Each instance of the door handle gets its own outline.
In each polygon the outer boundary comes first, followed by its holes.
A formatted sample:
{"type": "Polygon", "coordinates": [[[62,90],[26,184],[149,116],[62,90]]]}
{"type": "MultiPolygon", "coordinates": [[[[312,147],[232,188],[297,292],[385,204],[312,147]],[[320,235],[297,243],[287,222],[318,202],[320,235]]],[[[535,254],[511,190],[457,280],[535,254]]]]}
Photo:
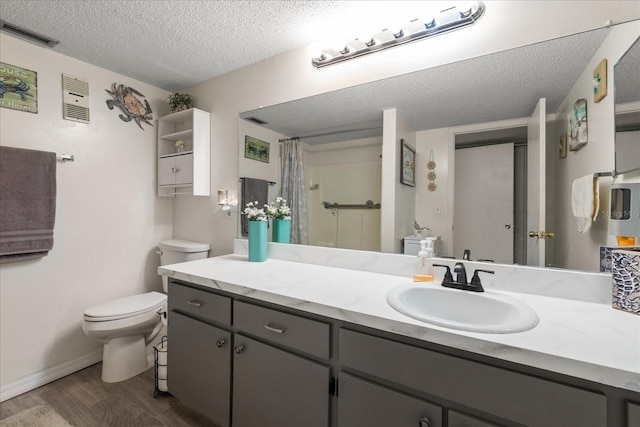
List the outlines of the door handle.
{"type": "Polygon", "coordinates": [[[541,231],[539,232],[531,231],[527,234],[532,238],[537,238],[542,240],[545,239],[554,239],[555,237],[555,233],[553,232],[547,232],[541,231]]]}
{"type": "Polygon", "coordinates": [[[504,228],[505,226],[505,230],[506,229],[508,230],[512,228],[512,225],[510,224],[505,224],[504,228]]]}

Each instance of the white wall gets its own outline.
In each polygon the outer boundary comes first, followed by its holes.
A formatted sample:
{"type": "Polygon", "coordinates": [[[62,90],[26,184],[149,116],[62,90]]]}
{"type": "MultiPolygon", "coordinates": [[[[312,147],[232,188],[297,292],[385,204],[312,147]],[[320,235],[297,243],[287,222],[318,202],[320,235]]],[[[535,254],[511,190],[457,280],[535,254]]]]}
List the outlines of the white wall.
{"type": "Polygon", "coordinates": [[[2,398],[29,385],[63,366],[74,365],[71,369],[76,370],[101,358],[101,346],[86,337],[81,328],[83,313],[88,307],[111,299],[163,288],[155,271],[160,261],[155,253],[157,242],[172,236],[172,200],[156,198],[156,129],[145,125],[142,131],[134,122],[126,123],[118,118],[118,111],[109,111],[104,101],[111,98],[105,91],[115,82],[129,85],[144,94],[151,104],[155,116],[167,113],[166,99],[168,92],[2,34],[0,38],[0,61],[36,71],[38,86],[38,114],[33,114],[2,108],[0,112],[0,143],[6,146],[74,154],[75,162],[57,164],[57,207],[53,250],[41,260],[0,265],[0,370],[2,398]],[[91,123],[82,124],[62,119],[61,73],[89,80],[91,123]]]}
{"type": "MultiPolygon", "coordinates": [[[[552,141],[559,141],[559,133],[567,131],[567,115],[577,100],[583,98],[587,99],[588,143],[578,151],[568,153],[566,158],[557,162],[555,213],[557,230],[555,244],[556,265],[579,270],[597,270],[599,265],[599,245],[615,245],[615,237],[608,234],[609,189],[613,180],[609,178],[600,178],[600,214],[587,233],[579,233],[571,211],[570,197],[572,180],[585,175],[598,172],[611,172],[614,168],[614,137],[615,133],[614,106],[613,67],[640,35],[640,26],[637,21],[614,27],[561,105],[557,125],[558,133],[552,141]],[[608,95],[598,103],[593,103],[593,71],[602,59],[607,59],[608,95]]],[[[626,179],[622,175],[617,180],[626,179]]]]}

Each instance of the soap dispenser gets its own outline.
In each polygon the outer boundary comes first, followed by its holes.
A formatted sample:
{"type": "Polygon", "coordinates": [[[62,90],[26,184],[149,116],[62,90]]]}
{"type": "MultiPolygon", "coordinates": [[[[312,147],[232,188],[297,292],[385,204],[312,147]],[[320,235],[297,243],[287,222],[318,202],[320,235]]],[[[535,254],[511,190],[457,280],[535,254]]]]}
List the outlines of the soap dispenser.
{"type": "Polygon", "coordinates": [[[416,259],[416,264],[413,276],[413,282],[426,282],[433,281],[433,267],[432,260],[434,251],[433,246],[433,239],[429,238],[429,239],[420,241],[421,248],[416,259]]]}

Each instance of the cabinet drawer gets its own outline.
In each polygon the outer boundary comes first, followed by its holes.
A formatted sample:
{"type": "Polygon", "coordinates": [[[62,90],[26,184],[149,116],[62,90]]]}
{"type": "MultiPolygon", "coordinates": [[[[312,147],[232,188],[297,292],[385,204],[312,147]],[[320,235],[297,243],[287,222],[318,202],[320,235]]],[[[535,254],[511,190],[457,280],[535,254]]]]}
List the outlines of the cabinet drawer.
{"type": "Polygon", "coordinates": [[[234,300],[234,325],[237,329],[258,337],[325,359],[329,359],[330,353],[330,325],[325,323],[246,303],[234,300]]]}
{"type": "Polygon", "coordinates": [[[500,427],[495,424],[484,421],[455,411],[449,410],[448,413],[448,427],[500,427]]]}
{"type": "Polygon", "coordinates": [[[220,323],[226,325],[230,325],[231,319],[231,299],[227,297],[222,296],[202,290],[192,288],[172,282],[169,282],[169,298],[168,296],[169,309],[196,316],[202,319],[220,323]]]}
{"type": "Polygon", "coordinates": [[[501,418],[531,426],[547,426],[551,425],[585,427],[589,426],[600,427],[606,424],[606,397],[600,394],[542,379],[451,356],[421,348],[344,329],[339,330],[339,361],[343,366],[365,373],[491,414],[501,418]]]}
{"type": "Polygon", "coordinates": [[[376,426],[385,427],[414,427],[425,425],[432,427],[442,427],[442,408],[436,405],[340,372],[338,386],[339,393],[338,410],[338,426],[343,427],[372,427],[376,426]]]}

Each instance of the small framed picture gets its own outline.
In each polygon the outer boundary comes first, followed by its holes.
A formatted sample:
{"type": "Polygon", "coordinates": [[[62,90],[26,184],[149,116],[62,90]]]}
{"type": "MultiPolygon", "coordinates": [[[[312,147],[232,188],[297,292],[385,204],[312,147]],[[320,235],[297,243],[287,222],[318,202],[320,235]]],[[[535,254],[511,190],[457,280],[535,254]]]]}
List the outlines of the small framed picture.
{"type": "Polygon", "coordinates": [[[269,163],[270,149],[270,145],[269,143],[250,136],[245,136],[245,144],[244,157],[250,159],[259,161],[269,163]]]}
{"type": "Polygon", "coordinates": [[[37,73],[33,71],[1,62],[0,63],[0,107],[38,114],[37,91],[37,73]]]}
{"type": "Polygon", "coordinates": [[[415,149],[406,143],[401,138],[401,182],[402,184],[414,187],[415,185],[415,149]]]}
{"type": "Polygon", "coordinates": [[[588,141],[587,116],[587,103],[586,99],[578,99],[575,103],[569,114],[568,121],[569,147],[570,151],[576,151],[583,147],[588,141]]]}
{"type": "Polygon", "coordinates": [[[567,154],[567,133],[563,133],[560,138],[559,145],[559,158],[562,159],[566,158],[567,154]]]}

